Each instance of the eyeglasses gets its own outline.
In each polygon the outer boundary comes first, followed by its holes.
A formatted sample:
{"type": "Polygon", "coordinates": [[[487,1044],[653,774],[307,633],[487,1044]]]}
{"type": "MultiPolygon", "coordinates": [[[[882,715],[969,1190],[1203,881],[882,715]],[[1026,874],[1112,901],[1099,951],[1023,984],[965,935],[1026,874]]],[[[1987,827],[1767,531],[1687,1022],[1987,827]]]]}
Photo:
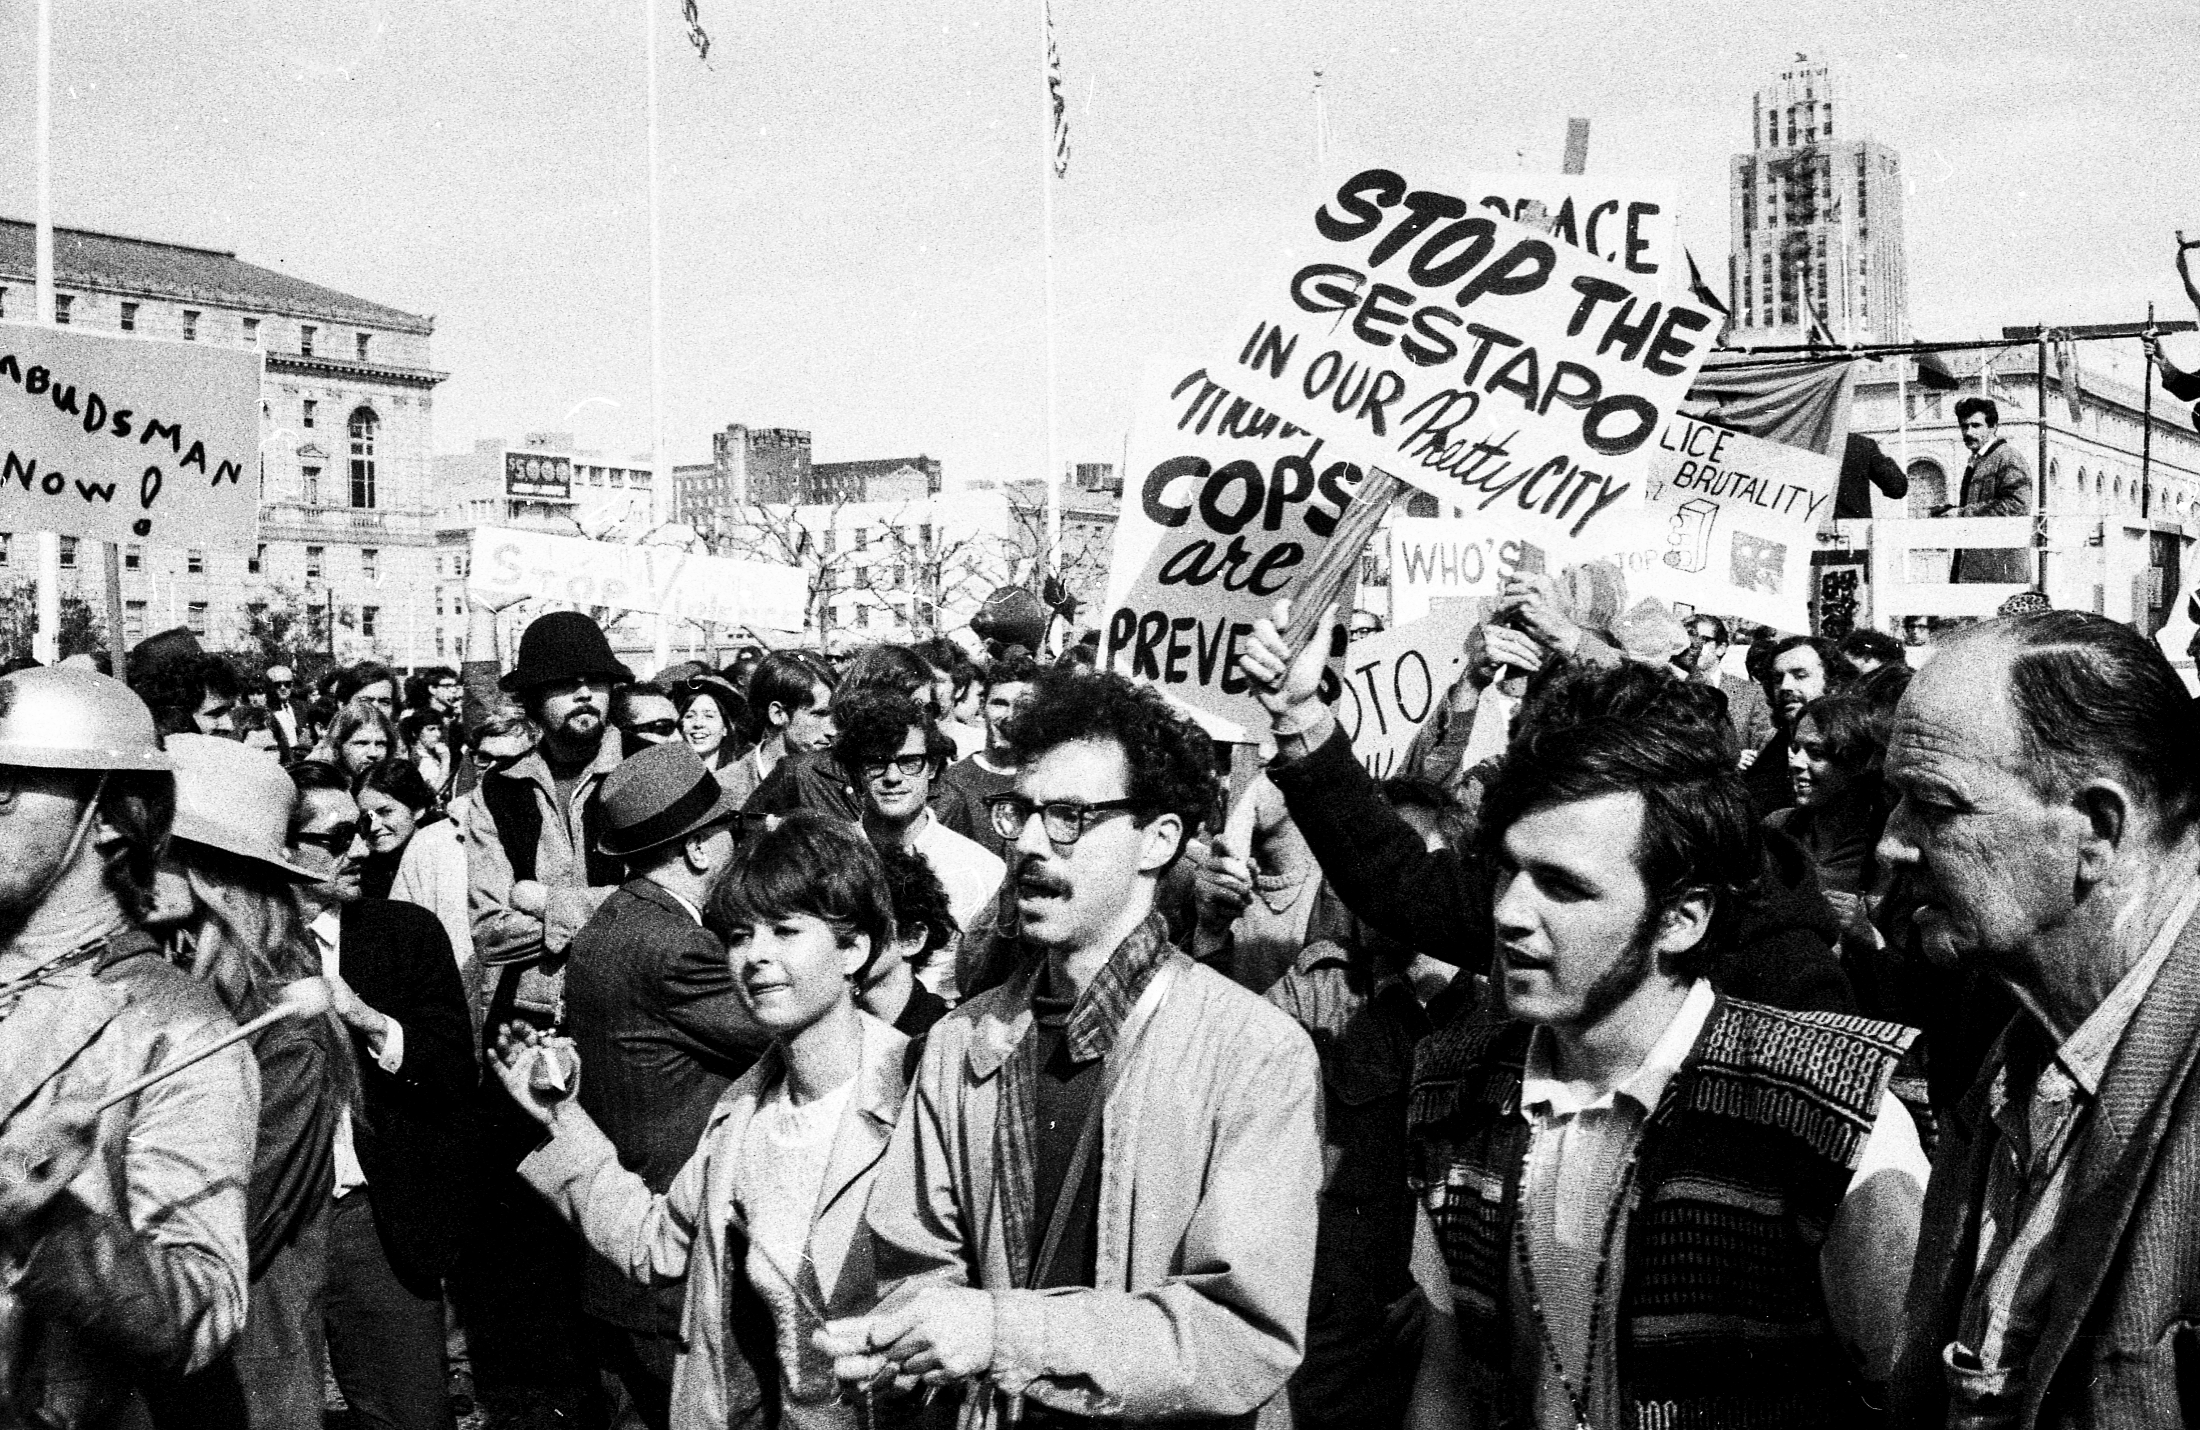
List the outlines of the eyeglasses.
{"type": "Polygon", "coordinates": [[[351,849],[359,834],[359,826],[355,824],[343,824],[320,833],[298,832],[291,836],[293,843],[318,847],[332,856],[340,857],[351,849]]]}
{"type": "Polygon", "coordinates": [[[1049,841],[1057,845],[1073,845],[1096,823],[1111,814],[1131,811],[1140,807],[1137,801],[1126,799],[1093,802],[1051,801],[1040,804],[1014,793],[1004,793],[987,799],[992,825],[997,835],[1005,840],[1014,840],[1020,837],[1035,812],[1041,816],[1043,829],[1049,841]]]}
{"type": "Polygon", "coordinates": [[[866,780],[882,778],[890,765],[906,778],[914,779],[924,774],[930,763],[930,755],[920,753],[900,755],[889,761],[866,762],[859,769],[866,780]]]}
{"type": "Polygon", "coordinates": [[[662,737],[669,737],[678,732],[678,721],[674,719],[661,719],[647,722],[637,722],[629,727],[633,734],[662,737]]]}

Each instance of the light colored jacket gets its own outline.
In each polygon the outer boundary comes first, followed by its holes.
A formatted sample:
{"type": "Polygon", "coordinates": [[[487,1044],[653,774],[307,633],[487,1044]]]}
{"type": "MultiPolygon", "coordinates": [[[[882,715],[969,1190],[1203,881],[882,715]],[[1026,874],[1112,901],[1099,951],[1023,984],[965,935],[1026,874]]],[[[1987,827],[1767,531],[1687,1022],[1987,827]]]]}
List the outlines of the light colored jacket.
{"type": "MultiPolygon", "coordinates": [[[[450,940],[469,1008],[479,1017],[483,979],[474,950],[469,905],[468,866],[458,805],[451,815],[417,830],[402,853],[390,897],[428,909],[438,919],[450,940]]],[[[488,816],[468,799],[463,806],[485,822],[488,816]]]]}
{"type": "MultiPolygon", "coordinates": [[[[0,1276],[0,1426],[95,1427],[116,1424],[135,1385],[151,1372],[187,1372],[204,1366],[231,1343],[244,1324],[248,1265],[245,1213],[258,1119],[259,1074],[249,1048],[239,1043],[109,1109],[100,1118],[92,1157],[50,1207],[27,1256],[8,1251],[0,1276]]],[[[37,1122],[65,1105],[85,1105],[235,1028],[208,986],[167,964],[140,933],[119,935],[95,974],[89,963],[27,993],[0,1025],[0,1120],[37,1122]]]]}
{"type": "MultiPolygon", "coordinates": [[[[614,1145],[575,1104],[562,1109],[554,1138],[523,1161],[519,1172],[580,1230],[592,1248],[636,1282],[661,1285],[686,1278],[681,1351],[674,1365],[670,1422],[675,1430],[713,1430],[763,1424],[763,1385],[778,1378],[777,1365],[746,1366],[728,1336],[728,1233],[740,1145],[762,1099],[785,1073],[776,1047],[726,1090],[706,1124],[696,1150],[665,1195],[653,1196],[640,1178],[620,1165],[614,1145]]],[[[884,1023],[860,1013],[863,1036],[859,1085],[837,1129],[801,1269],[809,1288],[834,1319],[868,1312],[877,1301],[871,1239],[864,1233],[863,1210],[903,1100],[906,1038],[884,1023]]],[[[759,1345],[774,1343],[770,1326],[745,1339],[759,1345]]]]}
{"type": "Polygon", "coordinates": [[[622,748],[617,730],[608,728],[595,758],[585,767],[566,805],[559,807],[553,774],[539,750],[513,765],[506,775],[531,783],[542,819],[534,879],[545,886],[546,904],[541,916],[519,911],[510,903],[515,877],[495,822],[478,792],[473,796],[477,806],[460,826],[468,867],[468,898],[475,956],[487,966],[562,955],[573,936],[618,885],[590,886],[587,880],[582,811],[600,783],[621,761],[622,748]]]}
{"type": "MultiPolygon", "coordinates": [[[[871,1198],[870,1221],[882,1264],[912,1270],[881,1288],[893,1304],[930,1285],[974,1285],[994,1293],[996,1328],[992,1382],[1001,1390],[1071,1413],[1125,1422],[1247,1415],[1278,1393],[1303,1356],[1322,1164],[1317,1122],[1321,1070],[1311,1039],[1281,1011],[1179,953],[1170,955],[1129,1015],[1106,1062],[1095,1287],[1030,1290],[1013,1287],[994,1157],[1002,1064],[1032,1029],[1031,980],[1014,980],[965,1004],[934,1027],[871,1198]]],[[[972,1393],[962,1411],[966,1427],[991,1422],[994,1397],[972,1393]]]]}

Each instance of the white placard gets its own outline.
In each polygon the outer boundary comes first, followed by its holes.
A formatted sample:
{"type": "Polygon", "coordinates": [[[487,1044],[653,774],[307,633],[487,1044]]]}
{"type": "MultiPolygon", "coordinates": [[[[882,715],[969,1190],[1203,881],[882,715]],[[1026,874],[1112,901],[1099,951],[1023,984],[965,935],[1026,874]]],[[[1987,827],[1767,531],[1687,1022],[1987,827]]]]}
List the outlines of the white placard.
{"type": "Polygon", "coordinates": [[[1306,207],[1304,224],[1287,236],[1299,256],[1263,280],[1204,375],[1239,398],[1328,439],[1333,454],[1388,471],[1470,514],[1498,513],[1563,559],[1598,549],[1641,501],[1641,477],[1664,419],[1679,403],[1719,331],[1714,313],[1661,293],[1661,283],[1463,199],[1469,185],[1426,185],[1389,170],[1370,168],[1306,207]]]}
{"type": "Polygon", "coordinates": [[[617,544],[514,528],[485,527],[475,530],[468,574],[468,589],[492,595],[526,595],[575,606],[601,606],[663,614],[700,622],[786,632],[803,630],[808,592],[807,574],[797,567],[695,554],[674,546],[617,544]]]}
{"type": "Polygon", "coordinates": [[[152,341],[29,324],[0,324],[0,530],[46,530],[86,539],[250,553],[256,543],[262,356],[255,350],[206,344],[152,341]]]}

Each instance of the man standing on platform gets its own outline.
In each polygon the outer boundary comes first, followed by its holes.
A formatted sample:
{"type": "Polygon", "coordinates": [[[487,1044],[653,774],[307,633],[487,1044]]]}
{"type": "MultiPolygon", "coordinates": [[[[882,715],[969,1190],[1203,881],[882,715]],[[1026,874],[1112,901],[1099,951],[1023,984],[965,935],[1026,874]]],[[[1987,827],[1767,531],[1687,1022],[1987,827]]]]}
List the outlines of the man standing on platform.
{"type": "MultiPolygon", "coordinates": [[[[1968,396],[1957,401],[1954,408],[1964,445],[1971,454],[1962,478],[1960,503],[1935,509],[1935,517],[2021,517],[2031,511],[2035,479],[2022,453],[1998,433],[1998,406],[1990,397],[1968,396]]],[[[1959,550],[1953,559],[1952,583],[2028,583],[2033,575],[2028,547],[2018,547],[1959,550]]]]}

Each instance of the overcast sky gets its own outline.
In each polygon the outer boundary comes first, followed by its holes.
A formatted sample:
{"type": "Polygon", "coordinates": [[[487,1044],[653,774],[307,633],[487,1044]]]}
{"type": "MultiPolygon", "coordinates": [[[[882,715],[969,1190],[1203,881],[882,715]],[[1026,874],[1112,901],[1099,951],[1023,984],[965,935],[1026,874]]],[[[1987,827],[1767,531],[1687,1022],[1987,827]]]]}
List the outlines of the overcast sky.
{"type": "MultiPolygon", "coordinates": [[[[1593,120],[1590,168],[1666,174],[1681,184],[1683,236],[1724,295],[1728,156],[1747,147],[1751,94],[1800,49],[1829,58],[1849,119],[1904,157],[1912,324],[1920,337],[1966,338],[2020,323],[2191,316],[2170,264],[2174,228],[2200,233],[2200,106],[2193,102],[2200,14],[2189,0],[1640,4],[1374,0],[1055,0],[1075,149],[1056,207],[1062,454],[1068,460],[1117,457],[1138,364],[1152,353],[1199,353],[1232,318],[1315,183],[1312,73],[1326,71],[1333,174],[1377,162],[1433,175],[1479,168],[1557,169],[1567,116],[1593,120]]],[[[354,294],[436,317],[437,450],[538,429],[574,430],[584,445],[625,454],[650,442],[643,6],[632,0],[56,0],[56,211],[60,223],[211,246],[354,294]]],[[[714,45],[706,68],[685,44],[677,0],[650,0],[660,53],[668,458],[700,461],[725,423],[808,428],[822,460],[927,453],[945,460],[951,481],[1040,475],[1046,451],[1039,185],[1046,149],[1037,0],[698,0],[714,45]]],[[[14,0],[0,25],[0,214],[31,218],[31,4],[14,0]]]]}

